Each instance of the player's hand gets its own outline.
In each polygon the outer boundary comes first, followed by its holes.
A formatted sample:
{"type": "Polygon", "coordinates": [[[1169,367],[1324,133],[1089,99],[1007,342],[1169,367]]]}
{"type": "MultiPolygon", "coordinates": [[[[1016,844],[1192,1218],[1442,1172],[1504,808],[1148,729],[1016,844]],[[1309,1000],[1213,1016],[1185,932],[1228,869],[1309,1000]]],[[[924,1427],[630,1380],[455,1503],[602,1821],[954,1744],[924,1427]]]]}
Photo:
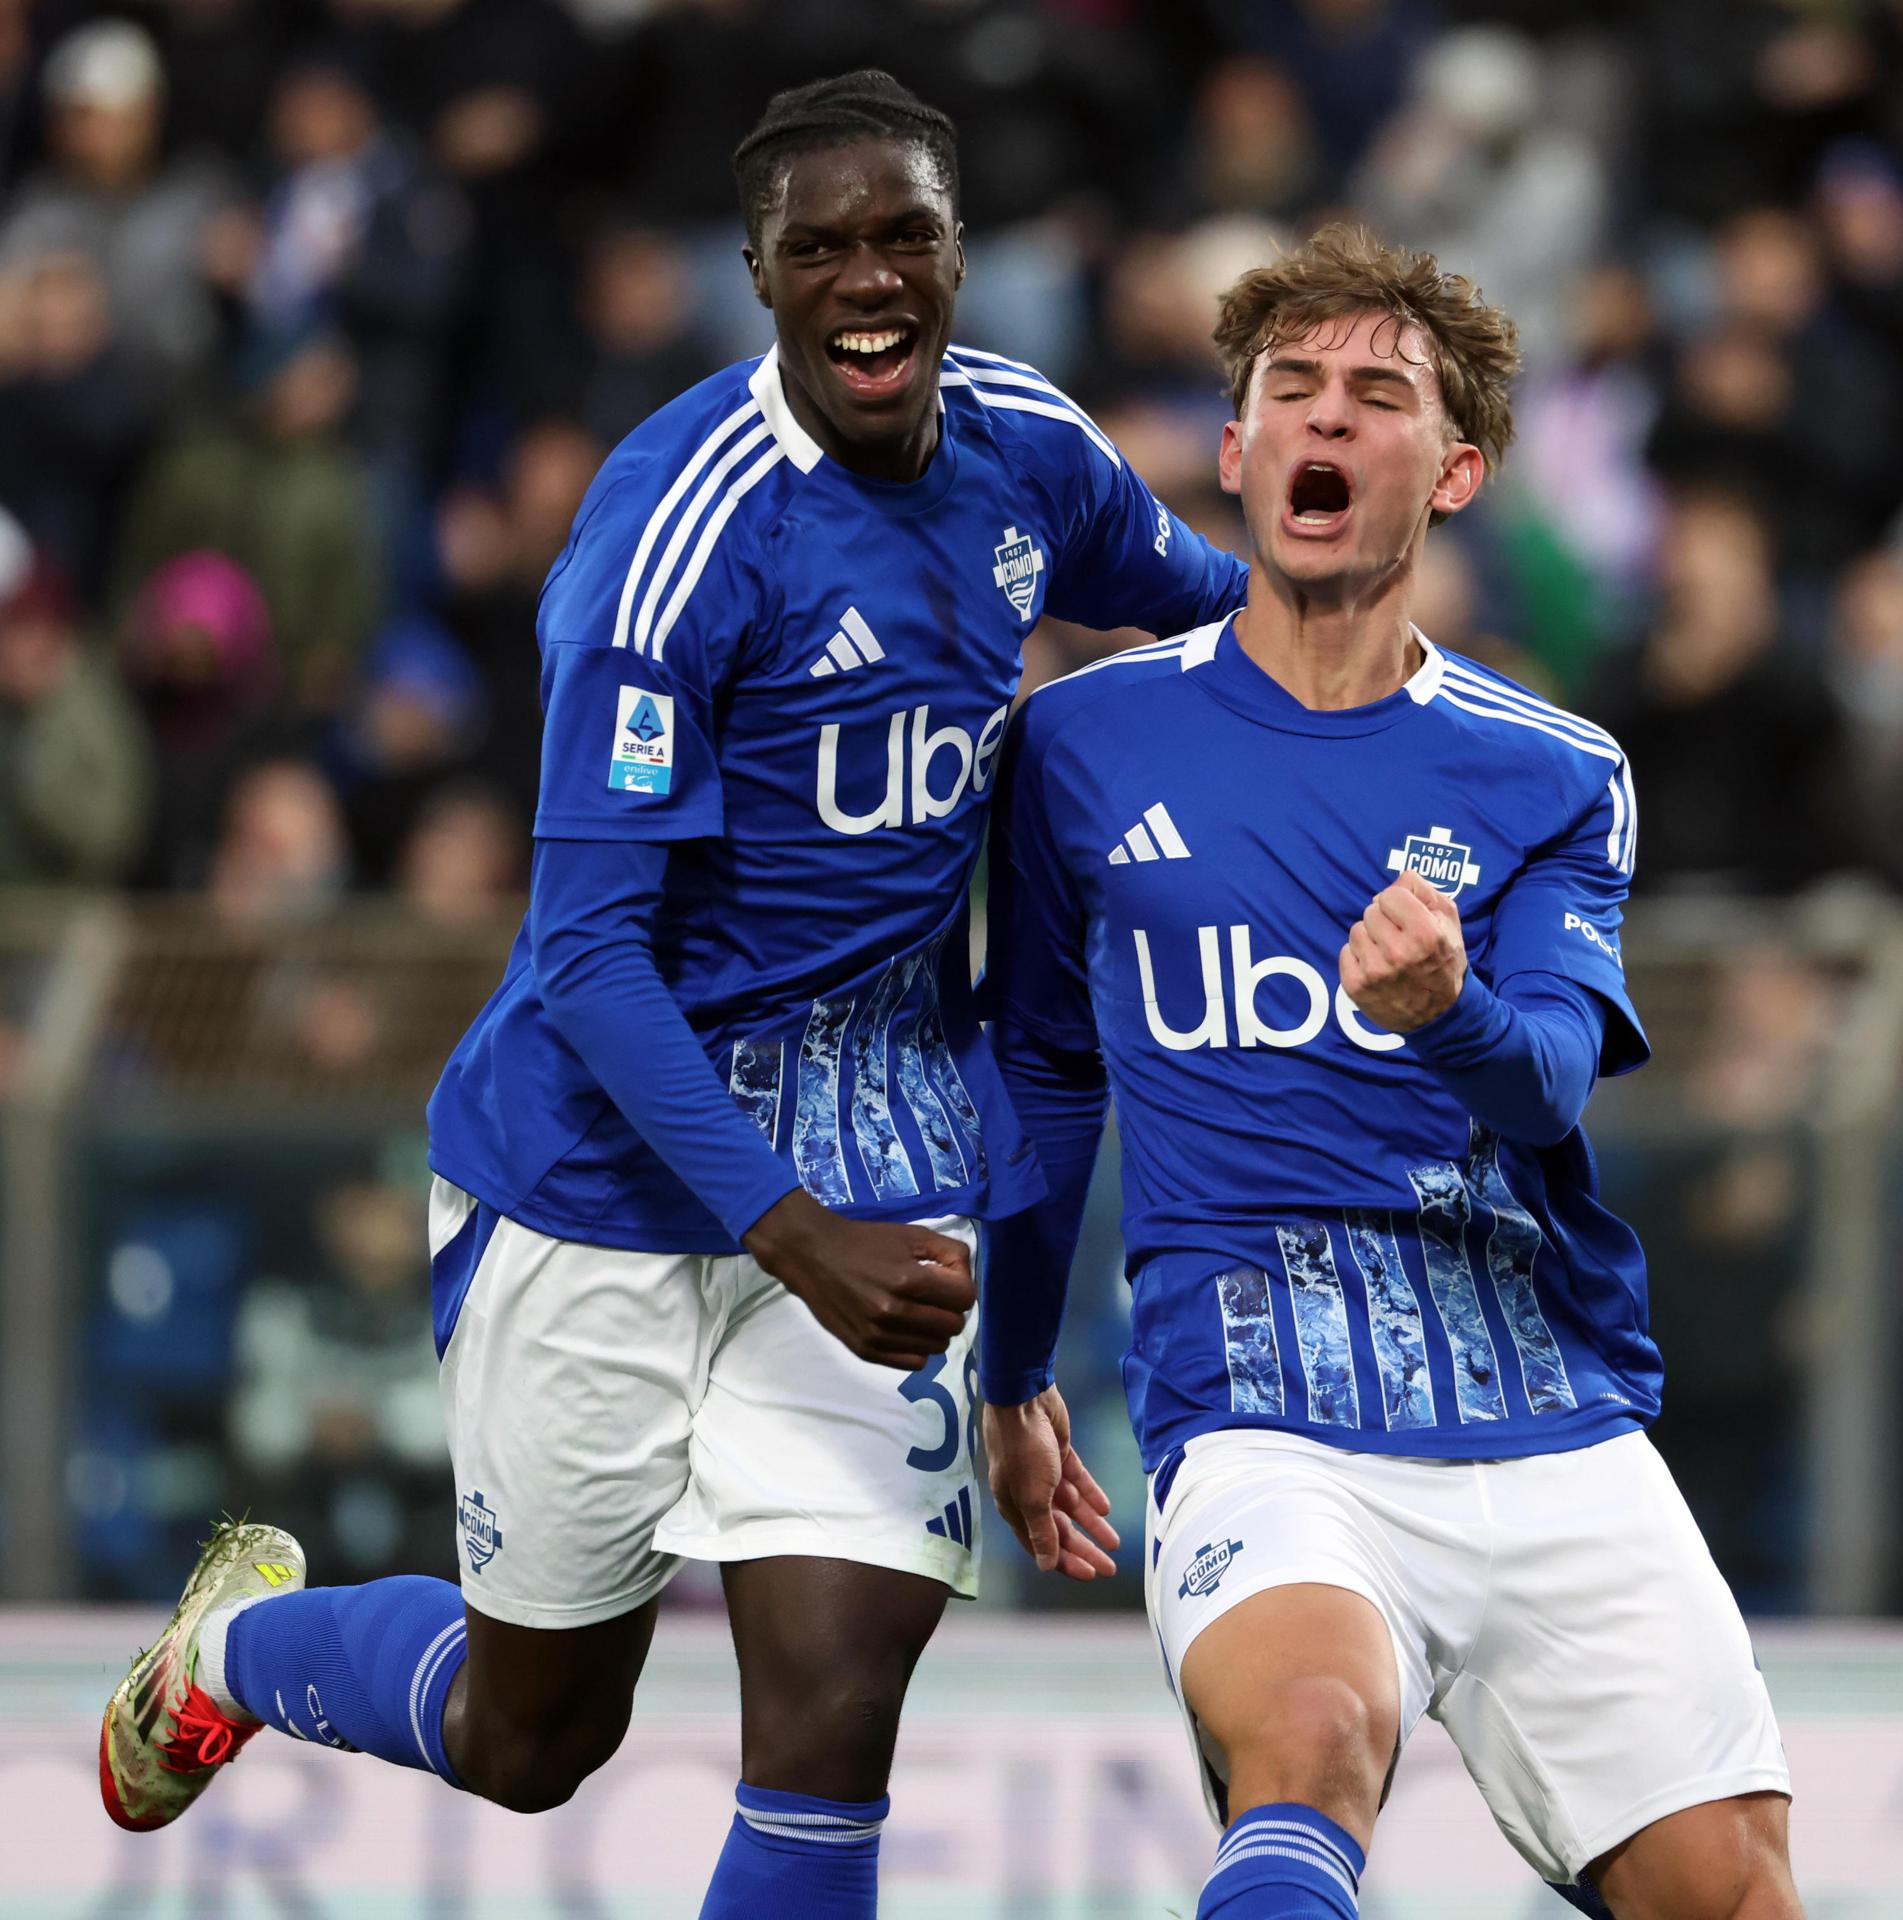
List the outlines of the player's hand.
{"type": "Polygon", "coordinates": [[[1411,870],[1376,895],[1339,954],[1340,982],[1355,1006],[1373,1022],[1393,1033],[1406,1033],[1437,1017],[1452,1005],[1464,981],[1467,965],[1459,911],[1454,901],[1411,870]]]}
{"type": "Polygon", "coordinates": [[[983,1423],[991,1489],[996,1508],[1040,1569],[1084,1582],[1116,1571],[1110,1552],[1121,1543],[1109,1519],[1110,1501],[1070,1445],[1070,1419],[1064,1402],[1054,1385],[1032,1400],[1015,1406],[985,1406],[983,1423]]]}
{"type": "Polygon", "coordinates": [[[830,1211],[801,1189],[783,1196],[743,1238],[758,1264],[806,1304],[823,1327],[859,1358],[909,1373],[946,1351],[978,1299],[965,1244],[916,1225],[852,1221],[830,1211]]]}

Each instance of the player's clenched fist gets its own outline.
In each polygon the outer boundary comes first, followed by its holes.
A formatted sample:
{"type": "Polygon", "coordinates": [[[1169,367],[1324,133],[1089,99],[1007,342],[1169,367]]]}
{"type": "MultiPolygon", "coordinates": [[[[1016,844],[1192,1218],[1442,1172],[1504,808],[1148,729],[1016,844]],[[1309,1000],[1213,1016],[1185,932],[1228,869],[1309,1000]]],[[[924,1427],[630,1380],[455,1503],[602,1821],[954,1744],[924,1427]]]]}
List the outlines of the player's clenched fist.
{"type": "Polygon", "coordinates": [[[917,1225],[852,1221],[830,1211],[802,1190],[785,1195],[744,1237],[755,1260],[806,1304],[822,1327],[860,1358],[904,1372],[916,1371],[931,1355],[945,1352],[978,1299],[965,1244],[917,1225]]]}
{"type": "Polygon", "coordinates": [[[1411,870],[1376,896],[1352,931],[1339,956],[1341,984],[1358,1010],[1389,1032],[1404,1033],[1420,1027],[1448,1009],[1460,991],[1467,965],[1459,911],[1453,900],[1411,870]]]}

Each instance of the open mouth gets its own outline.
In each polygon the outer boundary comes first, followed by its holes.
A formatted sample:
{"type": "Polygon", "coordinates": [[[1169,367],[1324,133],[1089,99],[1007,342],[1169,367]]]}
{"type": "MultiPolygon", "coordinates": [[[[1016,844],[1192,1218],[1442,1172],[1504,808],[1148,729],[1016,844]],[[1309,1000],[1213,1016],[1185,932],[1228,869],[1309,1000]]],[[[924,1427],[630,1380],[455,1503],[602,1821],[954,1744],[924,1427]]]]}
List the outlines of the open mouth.
{"type": "Polygon", "coordinates": [[[918,336],[916,327],[904,321],[874,328],[840,328],[826,341],[827,356],[849,389],[858,394],[872,398],[893,390],[903,382],[911,364],[918,336]]]}
{"type": "Polygon", "coordinates": [[[1352,490],[1348,477],[1342,470],[1326,463],[1310,462],[1297,468],[1291,479],[1288,497],[1288,519],[1297,530],[1313,532],[1330,531],[1343,520],[1352,505],[1352,490]]]}

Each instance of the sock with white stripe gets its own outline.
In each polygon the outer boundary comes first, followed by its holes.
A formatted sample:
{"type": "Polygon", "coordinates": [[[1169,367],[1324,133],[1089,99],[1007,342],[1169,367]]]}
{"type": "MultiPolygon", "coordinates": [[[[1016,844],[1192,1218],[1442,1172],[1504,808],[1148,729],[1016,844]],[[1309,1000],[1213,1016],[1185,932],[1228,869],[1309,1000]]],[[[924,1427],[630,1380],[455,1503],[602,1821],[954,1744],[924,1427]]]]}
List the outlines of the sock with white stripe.
{"type": "Polygon", "coordinates": [[[889,1808],[889,1797],[866,1803],[849,1803],[751,1787],[743,1782],[736,1789],[736,1814],[700,1913],[700,1920],[874,1920],[877,1907],[877,1871],[881,1827],[889,1808]]]}
{"type": "Polygon", "coordinates": [[[395,1764],[432,1772],[459,1786],[443,1747],[442,1718],[450,1686],[466,1657],[465,1615],[460,1590],[446,1581],[420,1576],[397,1576],[354,1587],[319,1588],[265,1598],[234,1612],[224,1626],[222,1669],[214,1695],[227,1710],[232,1701],[267,1724],[300,1739],[373,1754],[395,1764]]]}
{"type": "Polygon", "coordinates": [[[1225,1833],[1197,1909],[1197,1920],[1356,1920],[1358,1882],[1366,1860],[1361,1847],[1346,1831],[1315,1809],[1296,1803],[1277,1803],[1254,1808],[1237,1818],[1225,1833]]]}

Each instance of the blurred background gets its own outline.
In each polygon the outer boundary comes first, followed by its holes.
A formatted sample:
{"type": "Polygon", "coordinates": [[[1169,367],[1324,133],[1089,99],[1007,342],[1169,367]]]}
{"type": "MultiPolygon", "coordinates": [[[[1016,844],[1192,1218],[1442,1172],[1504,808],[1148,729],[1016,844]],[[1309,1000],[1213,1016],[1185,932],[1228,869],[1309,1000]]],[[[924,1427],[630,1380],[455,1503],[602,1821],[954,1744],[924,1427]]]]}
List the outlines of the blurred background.
{"type": "MultiPolygon", "coordinates": [[[[84,0],[0,0],[0,1598],[168,1605],[210,1514],[249,1506],[296,1528],[326,1580],[455,1568],[427,1313],[422,1106],[439,1064],[499,974],[523,890],[539,748],[534,599],[596,465],[654,406],[771,337],[746,283],[727,157],[775,88],[865,63],[889,67],[960,125],[969,259],[958,337],[1033,362],[1092,410],[1162,497],[1213,538],[1241,549],[1244,529],[1213,481],[1225,404],[1208,339],[1216,291],[1319,220],[1350,212],[1472,277],[1523,326],[1518,446],[1479,506],[1430,541],[1420,624],[1611,728],[1630,750],[1645,820],[1626,953],[1658,1058],[1594,1102],[1608,1197],[1644,1234],[1669,1385],[1658,1439],[1748,1612],[1850,1618],[1903,1611],[1895,1258],[1903,1195],[1903,15],[1899,0],[88,0],[84,0]]],[[[1063,1358],[1081,1442],[1133,1526],[1142,1494],[1115,1373],[1125,1334],[1112,1144],[1099,1175],[1063,1358]]],[[[1093,1589],[1037,1582],[995,1526],[984,1608],[1139,1608],[1138,1570],[1093,1589]]],[[[1127,641],[1044,623],[1026,644],[1029,686],[1127,641]]],[[[718,1608],[717,1586],[689,1574],[677,1606],[718,1608]]]]}

